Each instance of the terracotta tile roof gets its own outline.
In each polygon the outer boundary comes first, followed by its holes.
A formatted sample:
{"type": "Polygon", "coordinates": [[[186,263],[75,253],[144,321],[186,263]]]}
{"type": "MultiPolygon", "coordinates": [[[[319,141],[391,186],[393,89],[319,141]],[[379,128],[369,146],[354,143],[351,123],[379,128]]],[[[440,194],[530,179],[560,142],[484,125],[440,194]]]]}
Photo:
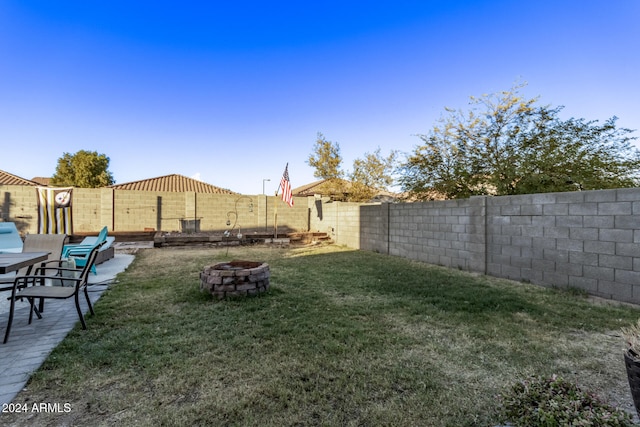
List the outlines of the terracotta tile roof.
{"type": "MultiPolygon", "coordinates": [[[[312,183],[298,187],[292,190],[292,195],[299,197],[305,197],[317,195],[328,196],[339,200],[348,198],[352,191],[354,184],[350,181],[339,178],[333,178],[316,181],[312,183]]],[[[384,190],[373,190],[374,195],[370,201],[373,202],[394,202],[401,198],[397,194],[384,190]]]]}
{"type": "Polygon", "coordinates": [[[39,184],[35,182],[22,178],[4,171],[0,170],[0,185],[21,185],[38,186],[39,184]]]}
{"type": "Polygon", "coordinates": [[[315,194],[323,194],[332,193],[332,184],[343,184],[345,189],[348,189],[351,185],[351,183],[347,181],[337,178],[332,179],[325,179],[321,180],[292,189],[293,196],[300,197],[312,196],[315,194]]]}
{"type": "Polygon", "coordinates": [[[52,178],[48,177],[33,177],[31,181],[43,186],[49,186],[52,178]]]}
{"type": "Polygon", "coordinates": [[[230,190],[218,187],[190,178],[176,174],[172,174],[164,176],[125,183],[112,185],[109,187],[119,190],[136,190],[145,191],[168,192],[189,192],[219,194],[238,194],[230,190]]]}

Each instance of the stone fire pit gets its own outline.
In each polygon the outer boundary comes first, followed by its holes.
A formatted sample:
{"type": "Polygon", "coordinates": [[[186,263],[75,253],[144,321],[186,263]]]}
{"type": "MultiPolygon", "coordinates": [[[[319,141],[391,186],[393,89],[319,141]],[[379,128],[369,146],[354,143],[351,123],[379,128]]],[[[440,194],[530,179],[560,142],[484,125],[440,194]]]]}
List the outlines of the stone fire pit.
{"type": "Polygon", "coordinates": [[[238,296],[255,295],[269,290],[270,269],[267,263],[248,261],[235,260],[228,262],[223,262],[208,266],[206,266],[200,275],[200,290],[209,292],[215,297],[222,299],[229,296],[238,296]]]}

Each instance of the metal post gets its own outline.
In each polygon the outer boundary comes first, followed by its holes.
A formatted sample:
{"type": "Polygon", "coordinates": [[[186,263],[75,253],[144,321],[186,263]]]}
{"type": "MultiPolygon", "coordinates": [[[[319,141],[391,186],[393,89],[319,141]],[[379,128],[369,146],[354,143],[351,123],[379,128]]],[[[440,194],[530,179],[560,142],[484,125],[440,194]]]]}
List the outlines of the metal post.
{"type": "Polygon", "coordinates": [[[265,210],[265,232],[267,231],[268,221],[268,200],[265,191],[265,182],[269,181],[270,183],[270,179],[263,179],[262,182],[262,187],[263,185],[262,192],[262,193],[265,197],[265,204],[264,202],[265,210]]]}
{"type": "Polygon", "coordinates": [[[268,197],[265,193],[264,197],[265,197],[264,209],[265,207],[265,232],[267,231],[268,227],[268,197]]]}

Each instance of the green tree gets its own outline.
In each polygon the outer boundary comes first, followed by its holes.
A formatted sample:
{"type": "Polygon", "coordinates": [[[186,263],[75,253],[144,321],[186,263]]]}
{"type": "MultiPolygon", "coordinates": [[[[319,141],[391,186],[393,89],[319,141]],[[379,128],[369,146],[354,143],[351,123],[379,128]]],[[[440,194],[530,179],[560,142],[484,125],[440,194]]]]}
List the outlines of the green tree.
{"type": "Polygon", "coordinates": [[[471,99],[472,108],[468,111],[446,109],[447,113],[428,134],[418,136],[424,142],[415,148],[402,165],[399,181],[403,189],[419,199],[428,199],[438,195],[448,198],[464,198],[476,195],[505,195],[630,187],[638,185],[638,173],[640,169],[640,153],[630,145],[635,138],[630,136],[632,130],[615,127],[615,116],[602,124],[582,119],[560,120],[559,114],[563,107],[537,106],[538,98],[525,99],[519,95],[520,84],[508,91],[471,99]]]}
{"type": "Polygon", "coordinates": [[[58,161],[55,173],[51,181],[52,185],[59,186],[71,186],[83,188],[95,188],[107,186],[113,184],[114,180],[112,175],[108,168],[110,159],[106,155],[88,151],[81,150],[74,154],[64,153],[58,161]]]}
{"type": "Polygon", "coordinates": [[[350,175],[351,182],[350,201],[367,201],[374,197],[378,191],[387,191],[394,181],[392,174],[396,166],[397,152],[393,151],[386,157],[382,156],[380,148],[372,153],[365,153],[364,158],[355,159],[353,163],[353,171],[350,175]]]}
{"type": "Polygon", "coordinates": [[[392,174],[394,170],[397,157],[397,152],[393,151],[386,157],[382,156],[380,148],[378,148],[372,153],[365,153],[364,158],[355,159],[353,165],[353,171],[350,175],[351,181],[360,182],[367,186],[377,189],[386,190],[393,184],[394,180],[392,174]]]}
{"type": "Polygon", "coordinates": [[[312,154],[308,157],[308,164],[315,169],[314,176],[323,179],[331,179],[340,178],[344,175],[340,168],[342,161],[339,144],[326,140],[322,133],[318,133],[316,142],[313,148],[312,154]]]}

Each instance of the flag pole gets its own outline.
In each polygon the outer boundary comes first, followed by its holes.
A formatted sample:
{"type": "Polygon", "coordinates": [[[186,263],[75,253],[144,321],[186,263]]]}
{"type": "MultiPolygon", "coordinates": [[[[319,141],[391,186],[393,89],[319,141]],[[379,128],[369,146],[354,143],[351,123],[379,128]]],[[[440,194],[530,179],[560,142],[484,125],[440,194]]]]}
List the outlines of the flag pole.
{"type": "Polygon", "coordinates": [[[276,199],[274,206],[274,239],[277,239],[277,214],[278,206],[279,204],[277,200],[277,196],[282,184],[280,183],[275,193],[276,199]]]}
{"type": "MultiPolygon", "coordinates": [[[[283,189],[282,200],[285,201],[291,208],[293,205],[293,199],[291,190],[291,186],[288,171],[288,162],[287,164],[282,177],[278,188],[276,191],[276,198],[280,189],[283,189]]],[[[277,229],[277,207],[278,203],[277,201],[274,210],[274,237],[276,240],[278,236],[277,229]]]]}

